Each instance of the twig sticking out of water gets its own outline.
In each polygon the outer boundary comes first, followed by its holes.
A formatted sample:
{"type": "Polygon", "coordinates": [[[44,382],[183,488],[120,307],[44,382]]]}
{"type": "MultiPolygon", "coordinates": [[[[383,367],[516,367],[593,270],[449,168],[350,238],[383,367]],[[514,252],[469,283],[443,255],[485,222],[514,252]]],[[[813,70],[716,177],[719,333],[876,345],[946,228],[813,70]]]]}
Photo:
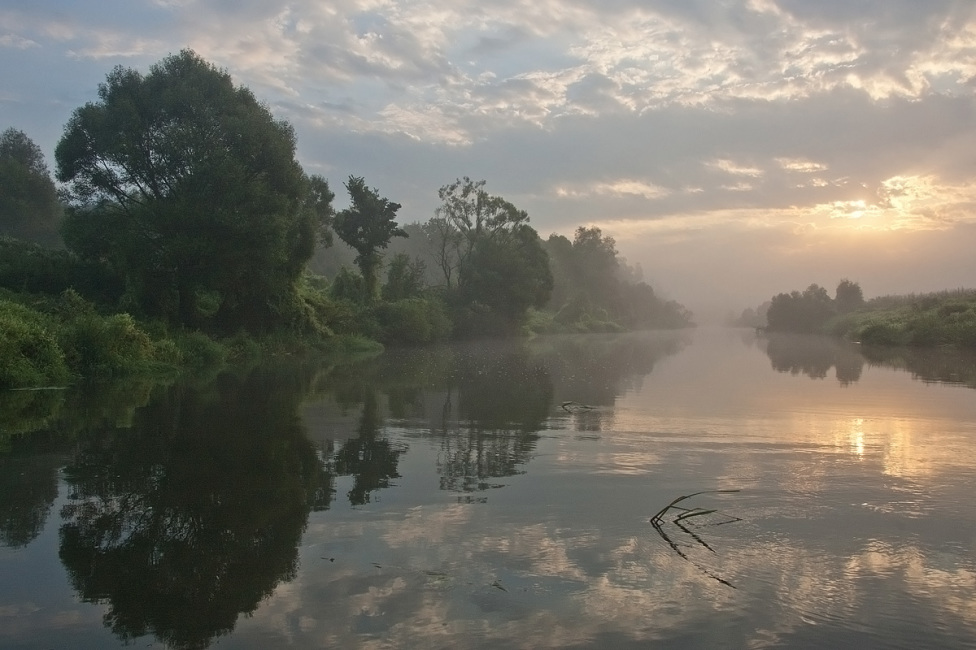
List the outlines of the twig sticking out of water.
{"type": "MultiPolygon", "coordinates": [[[[683,559],[689,562],[704,574],[720,583],[732,588],[736,588],[733,584],[710,571],[693,560],[683,551],[679,545],[668,536],[663,527],[666,522],[664,518],[670,510],[676,510],[682,512],[671,521],[677,527],[701,546],[714,554],[715,550],[697,534],[688,528],[682,522],[691,518],[717,513],[717,509],[687,508],[675,505],[682,501],[703,494],[714,494],[735,493],[741,491],[737,489],[730,490],[709,490],[681,496],[675,499],[655,514],[650,520],[651,524],[666,543],[683,559]]],[[[721,513],[729,519],[716,525],[741,521],[740,518],[721,513]]]]}
{"type": "Polygon", "coordinates": [[[561,408],[568,412],[578,411],[585,410],[595,410],[596,407],[571,401],[566,401],[561,404],[561,408]]]}
{"type": "Polygon", "coordinates": [[[689,516],[697,516],[694,514],[688,514],[697,512],[697,515],[708,514],[717,511],[713,510],[707,511],[702,511],[698,508],[691,509],[679,508],[675,508],[677,503],[695,496],[706,494],[735,493],[740,492],[739,488],[729,490],[710,490],[702,491],[678,497],[663,508],[650,519],[651,523],[657,522],[661,523],[663,516],[672,508],[683,510],[686,514],[678,517],[681,518],[686,518],[689,516]]]}

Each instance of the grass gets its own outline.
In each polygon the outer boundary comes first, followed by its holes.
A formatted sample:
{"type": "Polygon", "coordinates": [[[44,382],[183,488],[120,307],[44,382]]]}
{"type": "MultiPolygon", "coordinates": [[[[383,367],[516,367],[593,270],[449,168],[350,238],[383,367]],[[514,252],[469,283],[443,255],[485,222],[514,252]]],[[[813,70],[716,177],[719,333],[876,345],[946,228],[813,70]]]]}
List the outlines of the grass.
{"type": "Polygon", "coordinates": [[[828,332],[855,341],[871,345],[924,347],[955,346],[966,348],[976,348],[976,290],[959,290],[897,296],[883,296],[869,301],[864,308],[835,318],[827,324],[828,332]]]}

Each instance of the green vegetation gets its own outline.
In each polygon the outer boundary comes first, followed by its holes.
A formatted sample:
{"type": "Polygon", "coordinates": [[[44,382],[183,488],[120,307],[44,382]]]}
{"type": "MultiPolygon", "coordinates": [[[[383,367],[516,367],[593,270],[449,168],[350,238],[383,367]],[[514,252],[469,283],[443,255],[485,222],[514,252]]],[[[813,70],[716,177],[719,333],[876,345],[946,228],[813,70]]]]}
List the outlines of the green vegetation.
{"type": "MultiPolygon", "coordinates": [[[[948,346],[976,348],[976,290],[963,289],[931,293],[878,297],[864,302],[860,287],[854,282],[843,280],[838,286],[835,299],[831,299],[823,288],[813,284],[804,291],[777,295],[771,301],[766,312],[766,330],[773,332],[797,332],[829,334],[870,345],[927,347],[948,346]]],[[[740,322],[754,315],[757,311],[747,310],[740,322]]]]}
{"type": "Polygon", "coordinates": [[[600,228],[579,227],[572,242],[560,235],[551,235],[545,245],[553,267],[554,285],[548,307],[554,313],[553,324],[548,331],[573,332],[611,332],[635,329],[679,329],[693,325],[691,314],[679,303],[658,298],[651,286],[641,281],[642,270],[630,266],[618,256],[613,238],[602,234],[600,228]]]}
{"type": "Polygon", "coordinates": [[[336,213],[328,180],[305,174],[295,157],[296,139],[292,126],[274,116],[247,88],[236,86],[228,73],[186,49],[153,65],[147,74],[117,66],[98,87],[98,99],[74,110],[55,151],[59,195],[38,147],[22,132],[7,128],[0,139],[0,388],[60,386],[76,380],[213,367],[262,355],[355,348],[375,351],[383,345],[419,345],[448,339],[555,332],[611,332],[648,327],[686,327],[691,317],[678,303],[662,301],[617,254],[613,240],[594,228],[579,228],[575,242],[554,234],[545,242],[529,224],[529,215],[466,176],[439,189],[440,206],[427,224],[396,225],[398,205],[354,175],[345,184],[351,206],[336,213]]]}
{"type": "Polygon", "coordinates": [[[927,347],[949,345],[976,349],[976,290],[957,290],[915,295],[879,297],[868,302],[864,309],[850,313],[830,323],[827,330],[831,333],[868,344],[927,347]]]}
{"type": "Polygon", "coordinates": [[[103,260],[126,282],[121,304],[169,323],[226,335],[241,329],[256,333],[268,332],[297,308],[296,283],[315,246],[317,211],[310,206],[310,183],[295,158],[295,138],[292,126],[278,120],[245,88],[236,88],[228,75],[186,50],[153,66],[148,76],[117,66],[98,89],[99,101],[75,110],[56,149],[57,179],[66,184],[71,202],[62,230],[67,246],[85,260],[103,260]]]}
{"type": "Polygon", "coordinates": [[[0,136],[0,191],[0,234],[55,247],[60,241],[58,230],[62,209],[55,186],[50,176],[40,148],[21,131],[9,127],[0,136]]]}
{"type": "Polygon", "coordinates": [[[380,196],[377,189],[367,187],[363,178],[351,176],[345,185],[350,196],[352,206],[336,214],[334,228],[339,237],[357,251],[356,263],[359,267],[364,283],[364,291],[367,302],[374,302],[378,293],[378,272],[382,263],[381,249],[385,249],[393,237],[405,237],[406,233],[396,225],[395,217],[400,205],[380,196]]]}

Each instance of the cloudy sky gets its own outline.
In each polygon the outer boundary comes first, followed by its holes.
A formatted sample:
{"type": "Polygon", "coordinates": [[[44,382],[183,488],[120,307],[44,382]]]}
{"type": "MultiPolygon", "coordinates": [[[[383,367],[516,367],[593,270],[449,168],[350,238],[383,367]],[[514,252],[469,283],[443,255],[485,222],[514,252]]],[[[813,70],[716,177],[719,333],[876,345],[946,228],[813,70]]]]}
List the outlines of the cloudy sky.
{"type": "Polygon", "coordinates": [[[437,188],[465,175],[487,181],[487,189],[526,209],[540,235],[572,234],[579,225],[598,225],[657,290],[703,314],[752,306],[776,293],[818,282],[831,290],[842,277],[859,281],[867,296],[976,286],[976,2],[970,0],[251,0],[27,0],[0,4],[0,128],[19,128],[41,146],[53,168],[53,149],[72,110],[96,98],[97,86],[116,64],[146,71],[153,62],[187,47],[233,75],[297,129],[300,162],[338,187],[352,173],[402,205],[403,221],[426,221],[437,205],[437,188]]]}

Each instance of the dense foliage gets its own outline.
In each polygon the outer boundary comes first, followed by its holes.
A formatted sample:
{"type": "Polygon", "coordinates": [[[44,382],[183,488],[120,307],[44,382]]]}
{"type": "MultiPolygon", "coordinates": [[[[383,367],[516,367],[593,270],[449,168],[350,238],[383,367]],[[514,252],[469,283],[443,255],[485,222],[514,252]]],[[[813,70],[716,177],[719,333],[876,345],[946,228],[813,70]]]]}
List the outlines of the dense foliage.
{"type": "Polygon", "coordinates": [[[378,190],[368,187],[362,177],[351,176],[345,184],[351,200],[350,207],[338,213],[335,218],[334,227],[336,232],[342,240],[357,251],[356,263],[359,267],[364,281],[365,298],[371,302],[378,296],[378,275],[382,260],[381,250],[387,248],[392,237],[406,237],[406,233],[395,223],[395,216],[401,205],[380,196],[378,190]]]}
{"type": "Polygon", "coordinates": [[[21,131],[9,127],[0,136],[0,234],[53,247],[59,243],[58,226],[62,213],[62,207],[40,148],[21,131]]]}
{"type": "Polygon", "coordinates": [[[222,363],[225,359],[251,356],[261,349],[288,350],[367,344],[418,345],[447,339],[545,332],[620,331],[634,327],[688,327],[691,316],[677,303],[660,300],[618,256],[614,241],[595,228],[580,228],[573,243],[557,234],[543,242],[524,210],[485,190],[485,182],[461,177],[439,189],[440,204],[430,221],[400,226],[395,222],[400,205],[384,197],[361,177],[348,176],[349,207],[336,212],[327,179],[306,175],[295,158],[296,142],[292,126],[272,116],[247,88],[235,86],[229,75],[186,49],[153,65],[147,74],[117,66],[98,87],[98,99],[74,110],[55,151],[56,176],[64,184],[59,196],[38,148],[23,133],[9,128],[0,139],[0,236],[0,299],[2,387],[60,385],[81,377],[107,377],[135,372],[222,363]],[[58,222],[65,249],[51,233],[58,222]]]}
{"type": "Polygon", "coordinates": [[[56,149],[57,178],[68,185],[72,201],[63,232],[67,246],[84,258],[106,260],[126,281],[124,304],[146,315],[174,323],[229,333],[241,328],[259,332],[269,331],[284,313],[295,309],[295,284],[314,248],[320,212],[309,205],[310,184],[295,158],[295,136],[290,124],[276,120],[248,89],[235,87],[229,74],[210,65],[188,50],[156,63],[147,75],[117,66],[98,89],[99,100],[75,110],[56,149]]]}
{"type": "Polygon", "coordinates": [[[830,334],[867,344],[894,346],[938,346],[947,345],[976,348],[976,290],[962,290],[914,295],[877,297],[865,302],[859,284],[844,279],[838,286],[833,300],[822,287],[814,284],[803,291],[779,294],[771,300],[766,314],[768,331],[818,333],[830,334]]]}
{"type": "Polygon", "coordinates": [[[822,331],[829,320],[839,314],[847,313],[863,306],[864,302],[859,285],[845,279],[840,282],[837,288],[835,298],[831,299],[825,288],[813,283],[802,292],[781,293],[772,298],[771,303],[766,313],[767,327],[770,331],[786,331],[811,333],[822,331]]]}
{"type": "Polygon", "coordinates": [[[548,306],[555,314],[554,320],[558,327],[572,331],[618,331],[624,329],[655,328],[680,328],[691,326],[691,314],[676,302],[663,300],[656,296],[653,288],[639,279],[640,271],[629,267],[618,255],[615,240],[595,227],[579,227],[572,242],[560,235],[551,235],[546,244],[554,274],[554,289],[548,306]]]}
{"type": "Polygon", "coordinates": [[[930,346],[952,345],[976,349],[976,290],[959,290],[918,295],[881,297],[868,301],[864,309],[851,313],[831,324],[829,332],[865,343],[887,345],[930,346]]]}

